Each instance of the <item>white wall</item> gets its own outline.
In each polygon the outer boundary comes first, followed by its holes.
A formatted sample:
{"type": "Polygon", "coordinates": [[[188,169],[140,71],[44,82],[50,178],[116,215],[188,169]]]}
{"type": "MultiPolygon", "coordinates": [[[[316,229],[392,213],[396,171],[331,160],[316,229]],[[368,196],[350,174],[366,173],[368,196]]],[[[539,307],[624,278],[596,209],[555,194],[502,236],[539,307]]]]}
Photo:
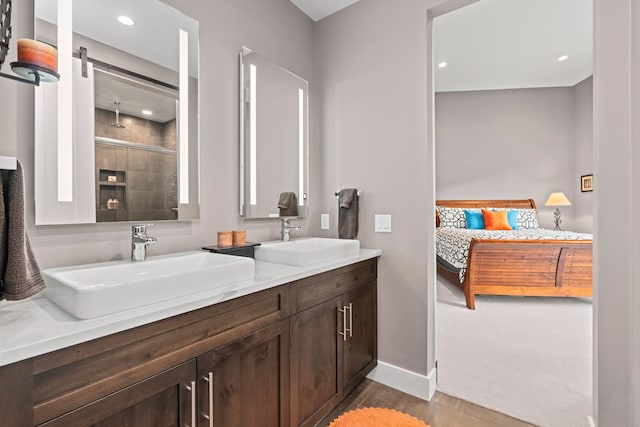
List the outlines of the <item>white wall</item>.
{"type": "MultiPolygon", "coordinates": [[[[572,87],[554,88],[541,88],[437,93],[435,106],[436,162],[436,195],[438,199],[534,199],[538,208],[540,225],[545,228],[554,228],[553,208],[543,206],[550,192],[563,191],[572,203],[576,198],[574,190],[578,179],[574,175],[574,91],[572,87]]],[[[563,221],[561,225],[563,229],[573,230],[573,206],[561,207],[563,221]]]]}
{"type": "MultiPolygon", "coordinates": [[[[149,250],[150,255],[197,249],[206,244],[215,243],[217,230],[246,228],[248,241],[272,240],[279,238],[279,220],[258,220],[244,221],[238,216],[239,108],[238,92],[239,82],[238,54],[244,45],[280,64],[313,84],[313,22],[288,0],[238,0],[231,2],[212,2],[205,0],[171,0],[167,3],[200,21],[201,177],[202,190],[201,221],[185,222],[157,222],[149,233],[158,238],[158,243],[149,250]]],[[[34,226],[33,175],[33,87],[16,83],[15,89],[6,92],[2,86],[0,117],[16,113],[19,118],[13,128],[6,131],[10,136],[15,133],[18,146],[18,156],[25,168],[27,228],[35,254],[41,268],[128,258],[130,254],[130,224],[99,224],[84,226],[34,226]]],[[[34,21],[30,2],[19,2],[22,7],[14,17],[14,29],[21,32],[34,21]]],[[[304,227],[297,235],[307,235],[309,227],[304,227]]],[[[311,188],[311,200],[316,195],[311,188]]],[[[306,220],[297,221],[306,225],[306,220]]]]}

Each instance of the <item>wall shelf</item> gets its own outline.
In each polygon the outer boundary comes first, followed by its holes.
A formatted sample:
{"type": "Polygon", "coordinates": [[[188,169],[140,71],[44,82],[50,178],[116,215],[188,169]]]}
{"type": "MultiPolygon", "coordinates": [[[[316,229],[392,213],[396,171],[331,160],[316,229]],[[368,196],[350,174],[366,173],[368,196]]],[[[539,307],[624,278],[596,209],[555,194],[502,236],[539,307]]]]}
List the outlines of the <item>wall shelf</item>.
{"type": "Polygon", "coordinates": [[[123,187],[126,187],[127,185],[126,183],[120,182],[114,182],[100,181],[99,184],[101,186],[123,187]]]}

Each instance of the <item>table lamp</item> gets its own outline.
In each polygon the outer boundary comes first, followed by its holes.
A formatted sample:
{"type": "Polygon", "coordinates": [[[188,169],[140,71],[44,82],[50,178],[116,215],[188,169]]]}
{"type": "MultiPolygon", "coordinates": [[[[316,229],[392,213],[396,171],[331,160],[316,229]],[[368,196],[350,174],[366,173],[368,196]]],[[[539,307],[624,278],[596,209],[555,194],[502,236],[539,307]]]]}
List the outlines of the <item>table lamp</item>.
{"type": "Polygon", "coordinates": [[[555,230],[561,231],[560,225],[562,221],[561,218],[561,210],[557,207],[564,206],[570,206],[571,204],[570,202],[563,192],[552,192],[548,198],[545,203],[545,206],[556,207],[554,212],[555,226],[555,230]]]}

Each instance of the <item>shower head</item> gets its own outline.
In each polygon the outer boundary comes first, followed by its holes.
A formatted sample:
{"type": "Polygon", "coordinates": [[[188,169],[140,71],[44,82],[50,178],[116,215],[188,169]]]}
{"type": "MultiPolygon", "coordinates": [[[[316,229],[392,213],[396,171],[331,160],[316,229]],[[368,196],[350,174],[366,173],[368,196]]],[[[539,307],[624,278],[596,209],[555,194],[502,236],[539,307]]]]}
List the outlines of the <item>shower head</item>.
{"type": "Polygon", "coordinates": [[[116,118],[115,122],[110,123],[110,126],[118,128],[125,128],[125,126],[119,122],[119,109],[118,107],[120,103],[118,101],[114,101],[115,106],[115,110],[116,118]]]}

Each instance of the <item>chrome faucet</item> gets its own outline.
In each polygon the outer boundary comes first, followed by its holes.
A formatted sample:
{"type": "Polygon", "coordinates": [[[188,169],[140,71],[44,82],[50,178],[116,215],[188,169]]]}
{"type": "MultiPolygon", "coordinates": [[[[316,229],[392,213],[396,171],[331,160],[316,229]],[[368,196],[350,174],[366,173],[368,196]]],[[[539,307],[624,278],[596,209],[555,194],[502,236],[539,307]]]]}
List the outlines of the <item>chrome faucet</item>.
{"type": "Polygon", "coordinates": [[[290,239],[290,231],[293,230],[298,230],[302,227],[299,225],[292,225],[289,221],[293,218],[288,218],[284,217],[280,219],[282,220],[281,232],[281,241],[289,241],[290,239]]]}
{"type": "Polygon", "coordinates": [[[147,225],[141,224],[132,226],[132,244],[131,261],[144,261],[146,258],[146,249],[148,245],[154,245],[157,241],[156,237],[147,237],[147,225]]]}

